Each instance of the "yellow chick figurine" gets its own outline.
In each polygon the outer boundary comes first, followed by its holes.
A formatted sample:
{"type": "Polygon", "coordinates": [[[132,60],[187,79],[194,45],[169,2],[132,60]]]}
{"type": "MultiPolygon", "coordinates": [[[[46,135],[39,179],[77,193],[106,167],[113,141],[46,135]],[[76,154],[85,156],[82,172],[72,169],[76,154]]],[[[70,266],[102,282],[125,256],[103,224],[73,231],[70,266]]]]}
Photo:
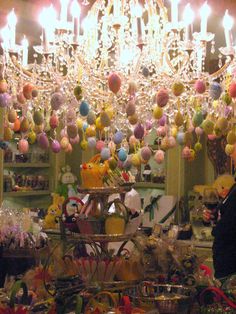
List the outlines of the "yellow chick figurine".
{"type": "Polygon", "coordinates": [[[52,205],[50,205],[47,211],[47,215],[45,217],[43,227],[45,229],[57,229],[59,225],[59,216],[60,218],[62,214],[62,210],[61,207],[64,201],[64,197],[59,195],[60,194],[52,193],[53,201],[52,205]]]}
{"type": "Polygon", "coordinates": [[[221,198],[224,198],[228,193],[230,189],[235,182],[235,180],[233,176],[229,174],[223,174],[219,176],[218,176],[212,185],[195,185],[193,189],[194,189],[194,191],[202,195],[204,194],[204,190],[207,188],[213,188],[217,189],[218,193],[221,198]]]}

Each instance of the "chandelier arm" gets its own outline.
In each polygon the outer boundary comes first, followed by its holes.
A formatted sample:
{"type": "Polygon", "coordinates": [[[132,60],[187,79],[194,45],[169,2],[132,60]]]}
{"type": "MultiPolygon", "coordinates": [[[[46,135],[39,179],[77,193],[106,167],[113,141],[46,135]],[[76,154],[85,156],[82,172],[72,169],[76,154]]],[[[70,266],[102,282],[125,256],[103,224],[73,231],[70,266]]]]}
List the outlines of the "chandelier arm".
{"type": "Polygon", "coordinates": [[[177,74],[177,71],[173,66],[170,61],[168,52],[166,52],[165,55],[165,59],[167,63],[167,65],[168,65],[170,70],[171,70],[173,74],[177,74]]]}
{"type": "Polygon", "coordinates": [[[223,74],[225,70],[229,67],[233,60],[233,57],[235,56],[231,55],[230,56],[230,60],[223,65],[220,69],[215,72],[211,74],[210,73],[210,78],[212,79],[217,78],[222,74],[223,74]]]}

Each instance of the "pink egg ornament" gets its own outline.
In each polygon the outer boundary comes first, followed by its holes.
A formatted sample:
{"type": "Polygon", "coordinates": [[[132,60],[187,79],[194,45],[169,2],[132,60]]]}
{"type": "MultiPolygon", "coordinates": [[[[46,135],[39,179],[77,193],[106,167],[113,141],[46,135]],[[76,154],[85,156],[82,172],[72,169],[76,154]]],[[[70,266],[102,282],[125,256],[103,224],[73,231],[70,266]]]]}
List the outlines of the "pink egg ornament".
{"type": "Polygon", "coordinates": [[[206,91],[206,85],[204,81],[199,79],[199,80],[196,81],[194,85],[194,87],[197,93],[202,94],[206,91]]]}
{"type": "Polygon", "coordinates": [[[102,150],[105,146],[105,142],[101,140],[98,140],[96,144],[96,148],[100,153],[102,150]]]}
{"type": "Polygon", "coordinates": [[[61,147],[59,142],[57,140],[53,140],[51,144],[51,150],[55,153],[59,153],[61,151],[61,147]]]}
{"type": "Polygon", "coordinates": [[[164,88],[163,88],[159,90],[156,95],[156,102],[159,107],[163,107],[166,106],[169,100],[169,95],[168,91],[164,88]]]}
{"type": "Polygon", "coordinates": [[[152,152],[150,148],[146,146],[147,147],[143,147],[141,150],[140,155],[141,153],[141,158],[145,161],[149,160],[151,158],[152,152]]]}
{"type": "Polygon", "coordinates": [[[162,150],[157,150],[157,151],[154,156],[154,160],[159,164],[161,164],[164,160],[165,156],[165,152],[162,150]]]}
{"type": "Polygon", "coordinates": [[[232,82],[229,87],[229,94],[231,98],[236,98],[236,82],[232,82]]]}
{"type": "Polygon", "coordinates": [[[25,139],[20,139],[18,143],[18,149],[21,154],[26,154],[28,152],[29,148],[29,144],[27,140],[25,139]]]}

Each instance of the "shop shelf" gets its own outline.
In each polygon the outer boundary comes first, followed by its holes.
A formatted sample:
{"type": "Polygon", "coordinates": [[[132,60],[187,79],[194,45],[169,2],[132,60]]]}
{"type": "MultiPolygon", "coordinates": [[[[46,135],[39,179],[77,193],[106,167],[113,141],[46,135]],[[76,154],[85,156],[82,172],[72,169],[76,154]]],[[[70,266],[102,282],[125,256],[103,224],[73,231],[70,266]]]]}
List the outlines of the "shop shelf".
{"type": "Polygon", "coordinates": [[[5,197],[16,197],[33,196],[46,195],[50,195],[51,192],[48,190],[40,190],[36,191],[20,191],[14,192],[16,191],[10,192],[4,192],[3,195],[5,197]]]}
{"type": "Polygon", "coordinates": [[[9,163],[4,163],[4,168],[48,168],[50,167],[50,163],[19,163],[7,162],[9,163]]]}
{"type": "Polygon", "coordinates": [[[163,183],[146,182],[145,182],[137,182],[134,184],[134,188],[146,188],[161,189],[165,189],[165,184],[163,183]]]}

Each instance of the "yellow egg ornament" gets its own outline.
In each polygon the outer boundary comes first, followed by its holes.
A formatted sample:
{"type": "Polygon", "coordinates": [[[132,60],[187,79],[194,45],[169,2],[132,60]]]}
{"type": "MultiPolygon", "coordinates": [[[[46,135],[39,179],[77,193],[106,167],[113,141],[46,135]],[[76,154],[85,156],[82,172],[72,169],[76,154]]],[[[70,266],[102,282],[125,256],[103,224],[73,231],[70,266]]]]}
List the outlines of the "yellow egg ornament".
{"type": "Polygon", "coordinates": [[[37,137],[36,133],[32,130],[28,135],[28,141],[30,144],[34,144],[36,141],[37,137]]]}
{"type": "Polygon", "coordinates": [[[87,137],[92,137],[96,136],[96,130],[94,126],[90,126],[87,128],[86,129],[85,133],[87,137]]]}
{"type": "Polygon", "coordinates": [[[101,122],[101,121],[100,117],[98,117],[95,122],[96,128],[98,130],[102,130],[104,128],[101,122]]]}
{"type": "Polygon", "coordinates": [[[163,109],[161,107],[157,106],[155,106],[153,110],[153,117],[156,119],[160,119],[163,115],[163,109]]]}
{"type": "Polygon", "coordinates": [[[180,111],[179,110],[175,116],[175,119],[174,120],[177,127],[179,127],[183,125],[184,121],[183,115],[182,115],[180,111]]]}
{"type": "Polygon", "coordinates": [[[225,151],[226,155],[230,156],[234,151],[234,145],[228,144],[225,146],[225,151]]]}
{"type": "Polygon", "coordinates": [[[108,106],[105,110],[106,113],[110,119],[111,120],[113,118],[114,114],[114,109],[110,106],[108,106]]]}
{"type": "Polygon", "coordinates": [[[13,135],[13,133],[10,127],[4,127],[4,132],[3,137],[5,141],[10,141],[12,139],[13,135]]]}
{"type": "Polygon", "coordinates": [[[61,141],[60,142],[61,148],[65,150],[67,147],[69,143],[69,139],[66,137],[62,137],[61,141]]]}
{"type": "Polygon", "coordinates": [[[136,153],[137,154],[133,154],[131,158],[131,162],[133,166],[137,167],[141,165],[141,160],[140,155],[136,153]]]}
{"type": "Polygon", "coordinates": [[[171,129],[171,136],[175,137],[176,138],[178,131],[177,127],[175,126],[174,125],[171,129]]]}
{"type": "Polygon", "coordinates": [[[77,119],[76,124],[77,124],[77,128],[80,130],[84,129],[83,128],[83,125],[84,123],[82,119],[77,119]]]}
{"type": "Polygon", "coordinates": [[[82,140],[80,144],[82,150],[87,150],[88,146],[88,142],[86,140],[82,140]]]}
{"type": "Polygon", "coordinates": [[[232,145],[236,143],[236,134],[234,130],[230,130],[227,135],[227,143],[232,145]]]}

